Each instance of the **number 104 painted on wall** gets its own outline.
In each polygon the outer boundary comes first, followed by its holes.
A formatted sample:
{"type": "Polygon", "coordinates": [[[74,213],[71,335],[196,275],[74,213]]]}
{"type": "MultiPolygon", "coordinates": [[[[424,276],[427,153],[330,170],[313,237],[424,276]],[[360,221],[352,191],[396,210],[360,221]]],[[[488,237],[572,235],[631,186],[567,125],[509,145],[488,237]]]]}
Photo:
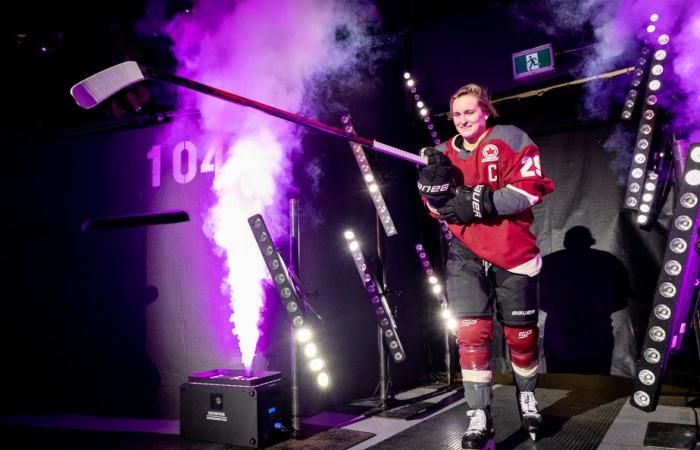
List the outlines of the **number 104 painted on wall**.
{"type": "MultiPolygon", "coordinates": [[[[198,166],[198,150],[195,144],[190,141],[181,141],[172,148],[172,175],[175,181],[180,184],[185,184],[193,180],[198,172],[198,167],[200,173],[217,172],[222,165],[223,161],[223,147],[220,145],[211,145],[198,166]]],[[[162,145],[153,145],[146,157],[152,162],[151,169],[151,183],[152,187],[160,187],[162,179],[162,145]]]]}

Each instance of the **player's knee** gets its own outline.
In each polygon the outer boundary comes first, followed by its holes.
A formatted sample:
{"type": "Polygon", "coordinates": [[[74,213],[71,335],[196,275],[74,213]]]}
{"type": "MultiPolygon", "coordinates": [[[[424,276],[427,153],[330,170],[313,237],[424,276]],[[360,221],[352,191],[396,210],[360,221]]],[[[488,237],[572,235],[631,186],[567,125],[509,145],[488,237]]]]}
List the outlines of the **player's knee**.
{"type": "Polygon", "coordinates": [[[489,370],[490,364],[490,345],[492,338],[493,321],[489,318],[485,319],[479,318],[461,318],[458,323],[457,336],[457,342],[459,350],[460,361],[460,365],[463,370],[473,370],[480,371],[489,370]]]}
{"type": "Polygon", "coordinates": [[[520,367],[530,367],[537,362],[538,350],[537,346],[538,334],[538,329],[536,325],[532,325],[524,328],[516,327],[504,326],[504,332],[505,338],[510,350],[511,360],[514,364],[520,367]]]}

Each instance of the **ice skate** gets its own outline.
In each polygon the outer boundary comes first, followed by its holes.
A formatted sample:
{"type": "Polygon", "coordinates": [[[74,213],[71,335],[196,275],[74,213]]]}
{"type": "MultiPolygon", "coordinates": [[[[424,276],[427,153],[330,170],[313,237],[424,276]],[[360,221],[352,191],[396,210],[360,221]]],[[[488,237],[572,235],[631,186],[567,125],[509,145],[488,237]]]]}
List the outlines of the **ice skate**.
{"type": "Polygon", "coordinates": [[[542,418],[537,408],[537,403],[533,391],[523,391],[517,393],[518,407],[521,417],[523,427],[529,434],[532,440],[535,441],[537,436],[536,436],[542,422],[542,418]]]}
{"type": "Polygon", "coordinates": [[[488,445],[494,433],[491,415],[488,410],[478,409],[466,411],[469,419],[469,425],[467,430],[462,437],[462,448],[467,449],[482,449],[489,448],[488,445]]]}

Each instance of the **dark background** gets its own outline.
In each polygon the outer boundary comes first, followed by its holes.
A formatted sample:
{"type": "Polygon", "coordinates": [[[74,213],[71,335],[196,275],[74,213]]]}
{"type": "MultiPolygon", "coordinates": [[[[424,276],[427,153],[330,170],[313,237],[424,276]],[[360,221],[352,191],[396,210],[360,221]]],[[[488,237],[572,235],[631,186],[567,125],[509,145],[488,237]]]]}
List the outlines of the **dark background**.
{"type": "MultiPolygon", "coordinates": [[[[175,66],[165,37],[136,35],[132,26],[144,13],[144,2],[106,2],[98,12],[87,1],[45,6],[25,1],[3,20],[3,54],[9,55],[6,107],[0,143],[5,151],[4,191],[7,195],[3,228],[3,309],[0,321],[0,345],[5,364],[0,381],[13,388],[4,394],[0,413],[60,412],[117,416],[178,417],[178,387],[190,373],[237,364],[232,338],[220,335],[228,316],[226,299],[219,293],[216,269],[221,265],[202,233],[201,206],[210,200],[210,177],[202,175],[185,186],[166,181],[160,188],[151,188],[147,152],[175,122],[164,120],[174,103],[174,90],[152,82],[145,83],[151,96],[137,115],[120,95],[90,112],[79,109],[67,93],[73,83],[107,66],[131,58],[166,70],[175,66]],[[80,231],[86,219],[158,212],[168,209],[186,209],[192,220],[182,224],[91,232],[80,231]],[[77,19],[87,11],[92,19],[77,19]]],[[[555,181],[557,190],[536,207],[536,231],[543,254],[563,272],[547,275],[549,296],[541,308],[557,319],[561,340],[578,358],[565,362],[555,348],[543,367],[581,373],[608,373],[606,362],[575,346],[570,334],[583,329],[602,346],[613,346],[611,314],[624,308],[635,335],[618,359],[635,360],[653,295],[670,214],[667,207],[650,231],[639,230],[631,213],[621,209],[624,186],[620,184],[619,155],[603,146],[619,125],[616,120],[629,78],[623,76],[596,84],[619,94],[602,119],[587,119],[579,106],[587,92],[581,85],[559,89],[542,96],[499,102],[500,123],[515,124],[529,133],[541,148],[543,172],[555,181]],[[572,254],[564,249],[564,236],[573,226],[587,227],[595,241],[594,252],[572,254]]],[[[375,80],[357,91],[339,94],[337,101],[346,107],[361,134],[414,152],[431,141],[403,87],[403,71],[411,70],[444,140],[454,132],[444,113],[451,93],[469,80],[486,84],[497,98],[575,79],[575,68],[585,56],[593,34],[587,29],[554,38],[544,35],[536,23],[515,18],[516,2],[412,2],[377,1],[385,32],[396,40],[395,55],[382,66],[375,80]],[[556,72],[529,82],[512,81],[510,53],[550,42],[559,53],[556,72]],[[463,30],[470,29],[469,47],[466,55],[463,30]]],[[[365,255],[372,261],[377,234],[373,207],[346,143],[311,131],[304,139],[305,160],[318,159],[323,169],[320,194],[301,189],[301,282],[322,321],[313,320],[333,374],[333,389],[321,395],[305,380],[302,387],[305,416],[331,404],[374,395],[378,380],[376,321],[345,246],[341,231],[351,225],[364,244],[365,255]]],[[[389,368],[394,389],[438,379],[443,368],[442,338],[435,306],[413,248],[419,241],[427,245],[434,266],[441,268],[439,231],[423,210],[415,188],[415,167],[380,154],[369,154],[374,170],[383,177],[383,192],[400,235],[385,240],[387,278],[407,361],[389,368]]],[[[264,358],[266,367],[288,374],[289,324],[274,292],[268,293],[264,358]]],[[[694,348],[687,343],[682,354],[670,361],[670,380],[690,384],[681,374],[697,364],[694,348]]],[[[188,6],[187,2],[166,2],[169,15],[188,6]]],[[[329,113],[320,120],[336,125],[338,117],[329,113]]],[[[302,162],[294,168],[299,179],[305,176],[302,162]]]]}

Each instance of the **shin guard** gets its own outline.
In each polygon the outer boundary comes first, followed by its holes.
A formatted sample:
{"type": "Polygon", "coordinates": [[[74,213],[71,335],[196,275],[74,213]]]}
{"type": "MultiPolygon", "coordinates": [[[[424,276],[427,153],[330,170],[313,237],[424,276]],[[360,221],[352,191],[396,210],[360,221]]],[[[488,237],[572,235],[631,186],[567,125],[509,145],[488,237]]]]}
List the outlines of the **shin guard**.
{"type": "Polygon", "coordinates": [[[491,383],[492,373],[490,367],[490,349],[492,337],[493,324],[492,319],[472,318],[460,318],[457,333],[457,341],[459,352],[463,383],[465,389],[464,394],[469,409],[483,409],[490,406],[492,397],[491,383]]]}
{"type": "Polygon", "coordinates": [[[538,338],[538,331],[537,324],[522,328],[518,328],[507,326],[503,326],[505,338],[510,350],[510,357],[514,372],[518,377],[527,378],[533,377],[537,373],[538,363],[538,348],[537,344],[538,338]]]}
{"type": "Polygon", "coordinates": [[[459,350],[460,362],[460,366],[462,370],[463,380],[478,383],[490,383],[491,379],[490,358],[490,346],[492,338],[493,322],[490,318],[485,319],[481,318],[460,318],[457,333],[457,342],[459,350]]]}

